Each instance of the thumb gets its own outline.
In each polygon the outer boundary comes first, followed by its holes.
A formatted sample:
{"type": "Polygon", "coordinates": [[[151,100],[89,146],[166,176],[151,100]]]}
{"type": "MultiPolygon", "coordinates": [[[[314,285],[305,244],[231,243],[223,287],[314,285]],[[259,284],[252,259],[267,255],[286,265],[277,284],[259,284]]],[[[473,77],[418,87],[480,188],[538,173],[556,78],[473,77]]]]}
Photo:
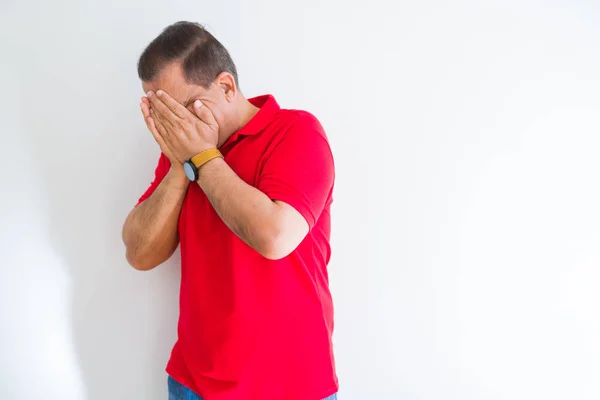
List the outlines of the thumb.
{"type": "Polygon", "coordinates": [[[212,113],[209,108],[205,106],[199,99],[194,102],[194,111],[197,117],[205,123],[210,126],[216,125],[216,121],[212,113]]]}

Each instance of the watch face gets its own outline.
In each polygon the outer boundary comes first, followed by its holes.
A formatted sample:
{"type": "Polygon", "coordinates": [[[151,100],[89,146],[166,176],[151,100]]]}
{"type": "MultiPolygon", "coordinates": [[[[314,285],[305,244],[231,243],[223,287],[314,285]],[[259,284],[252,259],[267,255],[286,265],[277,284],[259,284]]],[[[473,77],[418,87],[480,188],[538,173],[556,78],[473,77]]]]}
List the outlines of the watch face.
{"type": "Polygon", "coordinates": [[[196,168],[191,162],[187,161],[183,164],[185,174],[190,181],[196,181],[197,177],[196,176],[196,168]]]}

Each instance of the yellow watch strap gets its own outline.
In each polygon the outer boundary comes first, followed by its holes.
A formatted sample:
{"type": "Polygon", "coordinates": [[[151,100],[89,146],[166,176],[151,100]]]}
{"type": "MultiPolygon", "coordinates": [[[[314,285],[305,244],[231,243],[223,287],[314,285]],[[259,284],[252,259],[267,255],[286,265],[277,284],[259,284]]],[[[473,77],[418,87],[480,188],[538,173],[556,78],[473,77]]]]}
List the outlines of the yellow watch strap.
{"type": "Polygon", "coordinates": [[[196,155],[189,160],[193,163],[197,169],[206,163],[216,158],[223,158],[223,156],[219,150],[215,148],[211,149],[208,149],[201,152],[196,155]]]}

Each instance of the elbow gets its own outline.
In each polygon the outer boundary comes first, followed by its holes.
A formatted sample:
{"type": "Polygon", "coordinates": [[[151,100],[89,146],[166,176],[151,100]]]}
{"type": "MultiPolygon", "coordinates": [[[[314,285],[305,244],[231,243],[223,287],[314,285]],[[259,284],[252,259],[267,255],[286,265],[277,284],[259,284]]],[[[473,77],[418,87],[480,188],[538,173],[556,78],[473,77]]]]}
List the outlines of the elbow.
{"type": "Polygon", "coordinates": [[[258,250],[259,254],[268,259],[274,261],[280,260],[288,256],[295,250],[299,243],[297,243],[284,235],[277,235],[271,237],[264,240],[262,244],[258,250]]]}
{"type": "Polygon", "coordinates": [[[273,261],[280,260],[287,257],[295,251],[305,238],[309,232],[309,227],[303,217],[298,214],[298,218],[293,218],[297,215],[293,214],[288,214],[288,218],[280,218],[277,223],[272,224],[269,229],[263,226],[261,230],[262,236],[261,235],[260,245],[255,248],[263,257],[273,261]]]}
{"type": "Polygon", "coordinates": [[[129,264],[135,269],[139,271],[147,271],[151,270],[157,266],[158,264],[153,263],[149,262],[141,257],[139,257],[133,252],[128,249],[126,252],[126,258],[129,264]]]}
{"type": "Polygon", "coordinates": [[[291,251],[285,251],[281,249],[277,248],[267,248],[260,251],[258,252],[265,258],[274,261],[280,260],[286,257],[290,254],[291,254],[291,251]]]}
{"type": "Polygon", "coordinates": [[[292,252],[279,251],[276,249],[272,249],[274,250],[267,250],[259,252],[263,257],[272,261],[275,261],[280,260],[288,256],[292,252]]]}
{"type": "Polygon", "coordinates": [[[154,261],[157,261],[153,259],[152,254],[150,254],[136,245],[136,241],[131,240],[130,236],[127,235],[126,224],[125,224],[122,235],[122,239],[125,246],[125,257],[128,263],[135,269],[139,271],[147,271],[152,269],[161,264],[154,261]]]}

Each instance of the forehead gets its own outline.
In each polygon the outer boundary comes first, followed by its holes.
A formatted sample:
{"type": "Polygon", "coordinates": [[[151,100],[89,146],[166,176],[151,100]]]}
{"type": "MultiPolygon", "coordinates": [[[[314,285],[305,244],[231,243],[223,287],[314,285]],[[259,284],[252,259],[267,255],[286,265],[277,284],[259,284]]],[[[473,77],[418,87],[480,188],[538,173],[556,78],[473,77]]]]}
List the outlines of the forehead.
{"type": "Polygon", "coordinates": [[[145,93],[152,91],[154,92],[160,89],[164,91],[179,102],[184,102],[192,91],[197,91],[197,86],[186,82],[183,73],[180,63],[171,63],[163,68],[155,79],[149,82],[142,82],[142,87],[145,93]]]}

